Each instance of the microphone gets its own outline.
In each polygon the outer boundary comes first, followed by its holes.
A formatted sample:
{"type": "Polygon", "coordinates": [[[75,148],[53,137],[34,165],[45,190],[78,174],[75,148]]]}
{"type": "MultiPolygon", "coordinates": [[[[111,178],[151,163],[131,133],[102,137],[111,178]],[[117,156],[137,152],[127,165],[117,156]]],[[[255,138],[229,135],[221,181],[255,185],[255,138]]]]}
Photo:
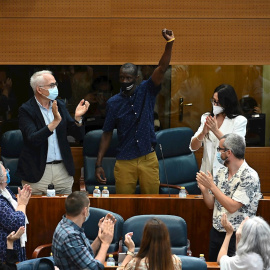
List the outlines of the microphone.
{"type": "Polygon", "coordinates": [[[163,153],[162,149],[162,145],[160,143],[159,146],[161,153],[163,162],[163,166],[165,174],[166,182],[168,187],[169,193],[169,198],[170,196],[170,188],[169,187],[167,174],[165,164],[163,153]]]}

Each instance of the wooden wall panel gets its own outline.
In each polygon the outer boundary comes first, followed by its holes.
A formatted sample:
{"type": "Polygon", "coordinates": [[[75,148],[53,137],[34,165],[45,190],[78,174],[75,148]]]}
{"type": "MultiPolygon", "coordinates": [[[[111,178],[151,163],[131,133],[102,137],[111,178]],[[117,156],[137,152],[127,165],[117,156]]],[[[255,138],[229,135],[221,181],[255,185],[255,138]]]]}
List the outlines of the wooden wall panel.
{"type": "Polygon", "coordinates": [[[171,1],[157,0],[138,0],[134,1],[120,0],[78,0],[74,1],[70,0],[48,0],[44,1],[40,0],[23,0],[19,1],[15,0],[4,0],[0,2],[0,16],[3,17],[65,17],[102,17],[155,18],[269,18],[270,14],[270,2],[267,0],[248,0],[244,1],[226,0],[175,0],[171,1]]]}
{"type": "Polygon", "coordinates": [[[78,62],[83,63],[97,63],[101,61],[105,62],[110,61],[110,20],[94,20],[94,21],[82,19],[81,20],[63,19],[5,19],[0,21],[4,31],[0,33],[0,43],[2,47],[1,62],[13,64],[19,63],[30,64],[41,64],[74,63],[78,62]]]}
{"type": "Polygon", "coordinates": [[[269,20],[265,19],[255,20],[227,20],[223,19],[197,20],[179,19],[175,20],[163,19],[101,19],[13,19],[0,19],[1,29],[0,35],[1,53],[0,64],[121,64],[125,62],[133,62],[137,64],[157,64],[163,51],[165,43],[161,35],[161,29],[165,27],[174,30],[176,38],[171,64],[216,64],[268,64],[270,60],[270,52],[268,44],[270,43],[270,33],[269,20]]]}

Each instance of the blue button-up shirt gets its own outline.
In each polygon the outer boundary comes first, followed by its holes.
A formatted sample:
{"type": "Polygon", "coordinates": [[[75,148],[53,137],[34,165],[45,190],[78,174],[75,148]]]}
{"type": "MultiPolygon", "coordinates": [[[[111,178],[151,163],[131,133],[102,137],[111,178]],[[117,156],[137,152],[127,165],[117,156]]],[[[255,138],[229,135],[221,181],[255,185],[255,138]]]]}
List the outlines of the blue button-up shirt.
{"type": "Polygon", "coordinates": [[[83,229],[78,226],[73,222],[65,217],[64,216],[57,226],[53,236],[52,249],[53,256],[55,263],[55,265],[62,269],[68,270],[83,269],[99,270],[104,268],[103,264],[99,261],[94,259],[94,255],[89,240],[86,236],[83,229]]]}
{"type": "MultiPolygon", "coordinates": [[[[58,142],[57,133],[56,135],[56,130],[55,128],[52,135],[48,137],[48,145],[47,160],[45,161],[50,162],[56,160],[62,160],[62,156],[60,150],[58,142]]],[[[36,98],[35,98],[42,114],[46,125],[48,125],[54,120],[54,116],[52,110],[52,101],[50,101],[50,104],[49,109],[46,108],[42,106],[36,98]]]]}
{"type": "Polygon", "coordinates": [[[155,146],[156,142],[154,127],[154,109],[156,96],[160,90],[161,86],[155,86],[151,78],[146,81],[143,81],[140,85],[136,87],[134,93],[130,96],[125,95],[122,91],[111,98],[107,101],[106,116],[105,122],[103,128],[104,132],[112,131],[116,126],[119,143],[117,150],[116,159],[127,160],[133,159],[147,154],[152,151],[152,146],[155,146]]]}

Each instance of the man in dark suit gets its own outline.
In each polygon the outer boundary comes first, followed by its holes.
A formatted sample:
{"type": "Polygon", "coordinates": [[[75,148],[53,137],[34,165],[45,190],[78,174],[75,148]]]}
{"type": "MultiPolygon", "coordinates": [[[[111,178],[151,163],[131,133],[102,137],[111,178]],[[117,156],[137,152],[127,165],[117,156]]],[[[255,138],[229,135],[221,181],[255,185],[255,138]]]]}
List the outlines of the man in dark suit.
{"type": "Polygon", "coordinates": [[[32,188],[32,194],[45,194],[49,184],[53,184],[57,193],[68,194],[72,193],[73,178],[75,171],[71,152],[66,135],[71,135],[80,141],[84,134],[84,127],[82,124],[82,117],[87,111],[89,106],[89,102],[82,100],[76,108],[74,120],[70,115],[67,110],[64,102],[60,100],[55,100],[58,95],[57,83],[51,72],[45,70],[34,73],[29,81],[34,92],[34,96],[20,107],[19,112],[19,127],[22,132],[24,141],[24,146],[18,163],[17,174],[22,180],[22,184],[29,184],[32,188]]]}

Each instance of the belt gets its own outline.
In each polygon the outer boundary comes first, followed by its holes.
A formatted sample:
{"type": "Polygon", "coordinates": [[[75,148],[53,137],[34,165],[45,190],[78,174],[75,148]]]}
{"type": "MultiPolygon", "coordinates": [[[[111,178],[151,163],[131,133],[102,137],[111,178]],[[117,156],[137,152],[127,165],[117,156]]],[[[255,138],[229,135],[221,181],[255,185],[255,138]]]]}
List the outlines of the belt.
{"type": "Polygon", "coordinates": [[[55,160],[53,161],[45,163],[47,164],[58,164],[62,163],[62,160],[55,160]]]}

